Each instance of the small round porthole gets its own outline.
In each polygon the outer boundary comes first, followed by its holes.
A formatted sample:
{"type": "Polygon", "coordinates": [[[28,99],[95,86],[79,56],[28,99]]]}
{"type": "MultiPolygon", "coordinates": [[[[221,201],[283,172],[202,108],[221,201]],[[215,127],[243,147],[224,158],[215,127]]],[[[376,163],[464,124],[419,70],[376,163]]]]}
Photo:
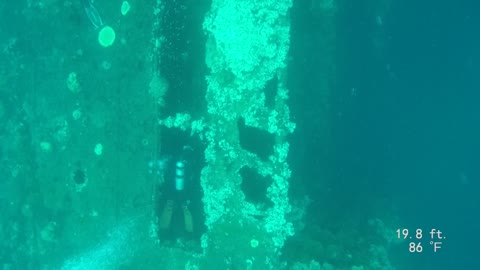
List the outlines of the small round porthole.
{"type": "Polygon", "coordinates": [[[77,192],[78,191],[81,191],[86,184],[87,182],[86,171],[80,168],[76,168],[72,174],[72,179],[76,187],[77,192]]]}
{"type": "Polygon", "coordinates": [[[84,184],[86,182],[86,178],[85,173],[82,169],[76,169],[73,174],[73,179],[75,183],[75,184],[80,185],[84,184]]]}

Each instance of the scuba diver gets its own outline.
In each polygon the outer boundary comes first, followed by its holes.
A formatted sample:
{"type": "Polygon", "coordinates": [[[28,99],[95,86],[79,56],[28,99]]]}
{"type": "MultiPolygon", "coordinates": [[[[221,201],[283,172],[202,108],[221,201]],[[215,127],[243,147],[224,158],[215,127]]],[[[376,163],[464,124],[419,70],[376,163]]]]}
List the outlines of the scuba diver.
{"type": "Polygon", "coordinates": [[[176,158],[172,158],[170,162],[166,165],[165,174],[165,180],[163,186],[164,191],[163,196],[160,207],[159,221],[160,237],[174,239],[183,236],[189,237],[194,231],[194,224],[192,215],[190,209],[190,188],[193,179],[190,167],[191,158],[193,150],[190,146],[184,146],[181,154],[176,158]]]}

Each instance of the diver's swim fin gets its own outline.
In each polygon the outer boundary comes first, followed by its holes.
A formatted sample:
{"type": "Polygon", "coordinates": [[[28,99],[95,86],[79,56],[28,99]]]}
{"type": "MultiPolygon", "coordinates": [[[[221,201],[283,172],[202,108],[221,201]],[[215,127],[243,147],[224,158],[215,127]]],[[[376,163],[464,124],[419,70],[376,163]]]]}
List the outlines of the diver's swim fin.
{"type": "Polygon", "coordinates": [[[170,226],[171,221],[172,217],[174,203],[173,200],[167,200],[165,204],[164,208],[160,216],[159,223],[159,227],[161,230],[165,230],[169,228],[170,226]]]}
{"type": "Polygon", "coordinates": [[[187,206],[183,206],[182,209],[183,209],[184,221],[185,227],[185,231],[189,233],[193,233],[193,220],[192,215],[190,211],[187,206]]]}

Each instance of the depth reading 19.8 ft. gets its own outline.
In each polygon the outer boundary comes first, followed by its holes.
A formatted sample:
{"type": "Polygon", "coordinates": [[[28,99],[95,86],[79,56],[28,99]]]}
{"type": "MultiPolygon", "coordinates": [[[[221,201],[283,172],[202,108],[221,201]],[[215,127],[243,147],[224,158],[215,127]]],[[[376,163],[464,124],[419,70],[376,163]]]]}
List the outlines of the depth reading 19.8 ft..
{"type": "Polygon", "coordinates": [[[424,237],[424,233],[422,229],[416,229],[414,234],[411,234],[408,229],[404,228],[405,229],[397,229],[396,231],[398,239],[406,240],[410,240],[408,247],[409,253],[419,253],[423,252],[424,248],[422,241],[424,239],[429,241],[428,243],[432,248],[432,252],[437,253],[442,247],[443,242],[446,238],[443,232],[439,229],[433,228],[428,231],[424,237]]]}

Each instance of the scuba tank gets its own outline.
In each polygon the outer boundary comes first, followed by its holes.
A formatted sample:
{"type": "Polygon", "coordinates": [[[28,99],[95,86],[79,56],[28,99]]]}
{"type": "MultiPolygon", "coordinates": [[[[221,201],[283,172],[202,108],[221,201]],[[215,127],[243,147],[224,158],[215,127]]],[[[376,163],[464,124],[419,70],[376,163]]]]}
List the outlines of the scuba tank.
{"type": "Polygon", "coordinates": [[[177,161],[175,165],[175,189],[178,191],[183,191],[185,187],[185,161],[181,160],[179,161],[177,161]]]}

